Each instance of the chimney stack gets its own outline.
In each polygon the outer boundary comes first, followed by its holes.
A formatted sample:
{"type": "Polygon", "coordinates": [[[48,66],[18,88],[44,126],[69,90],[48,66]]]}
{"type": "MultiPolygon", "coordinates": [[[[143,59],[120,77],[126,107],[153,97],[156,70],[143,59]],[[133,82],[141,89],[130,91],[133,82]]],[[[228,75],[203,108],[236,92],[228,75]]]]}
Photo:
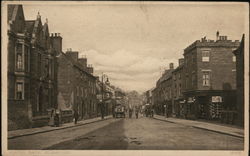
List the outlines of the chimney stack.
{"type": "Polygon", "coordinates": [[[216,41],[219,40],[219,31],[217,31],[216,36],[216,41]]]}
{"type": "Polygon", "coordinates": [[[169,69],[174,69],[174,64],[172,63],[169,64],[169,69]]]}
{"type": "Polygon", "coordinates": [[[184,58],[180,58],[179,61],[179,66],[183,64],[184,62],[184,58]]]}
{"type": "Polygon", "coordinates": [[[51,33],[50,38],[52,42],[52,46],[55,51],[56,51],[56,55],[59,55],[62,51],[62,37],[57,35],[57,33],[51,33]]]}

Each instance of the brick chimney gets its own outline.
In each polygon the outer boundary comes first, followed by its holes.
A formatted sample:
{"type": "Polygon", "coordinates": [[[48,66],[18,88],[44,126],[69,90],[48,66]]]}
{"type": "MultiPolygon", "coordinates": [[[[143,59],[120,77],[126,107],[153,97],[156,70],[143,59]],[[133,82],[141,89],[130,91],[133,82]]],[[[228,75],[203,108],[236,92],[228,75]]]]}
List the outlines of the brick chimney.
{"type": "Polygon", "coordinates": [[[91,74],[93,74],[94,70],[95,69],[91,66],[93,65],[89,65],[87,68],[87,72],[91,74]]]}
{"type": "Polygon", "coordinates": [[[216,41],[219,40],[219,31],[217,31],[216,34],[216,41]]]}
{"type": "Polygon", "coordinates": [[[52,42],[52,48],[56,51],[56,55],[59,55],[62,51],[62,36],[61,38],[60,33],[51,33],[50,38],[52,42]]]}
{"type": "Polygon", "coordinates": [[[73,60],[77,62],[78,60],[78,52],[76,51],[72,51],[71,47],[70,49],[67,49],[66,54],[66,55],[71,57],[73,60]]]}
{"type": "Polygon", "coordinates": [[[184,58],[180,58],[179,61],[179,66],[183,64],[184,62],[184,58]]]}
{"type": "Polygon", "coordinates": [[[172,63],[169,64],[169,69],[174,69],[174,64],[172,63]]]}
{"type": "Polygon", "coordinates": [[[87,58],[79,58],[78,61],[83,67],[85,70],[87,67],[87,58]]]}

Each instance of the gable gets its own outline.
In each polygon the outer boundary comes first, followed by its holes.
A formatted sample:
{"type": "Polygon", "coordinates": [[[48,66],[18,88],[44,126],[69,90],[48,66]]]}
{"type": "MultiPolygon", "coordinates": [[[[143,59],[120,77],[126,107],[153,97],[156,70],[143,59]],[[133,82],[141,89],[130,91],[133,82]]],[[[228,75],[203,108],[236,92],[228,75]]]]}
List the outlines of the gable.
{"type": "Polygon", "coordinates": [[[23,33],[25,28],[25,19],[22,5],[8,5],[8,21],[10,25],[10,27],[13,32],[19,33],[23,33]]]}

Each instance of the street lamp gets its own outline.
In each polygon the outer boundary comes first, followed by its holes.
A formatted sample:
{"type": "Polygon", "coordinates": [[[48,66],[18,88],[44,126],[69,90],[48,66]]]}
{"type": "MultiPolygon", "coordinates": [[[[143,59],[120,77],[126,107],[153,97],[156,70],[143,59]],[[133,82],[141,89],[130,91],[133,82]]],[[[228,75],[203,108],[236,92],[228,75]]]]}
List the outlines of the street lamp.
{"type": "MultiPolygon", "coordinates": [[[[104,104],[105,104],[104,101],[104,78],[108,78],[107,75],[106,75],[102,73],[102,98],[101,111],[102,119],[104,119],[104,109],[105,111],[104,104]]],[[[108,81],[108,80],[107,79],[107,81],[108,81]]]]}

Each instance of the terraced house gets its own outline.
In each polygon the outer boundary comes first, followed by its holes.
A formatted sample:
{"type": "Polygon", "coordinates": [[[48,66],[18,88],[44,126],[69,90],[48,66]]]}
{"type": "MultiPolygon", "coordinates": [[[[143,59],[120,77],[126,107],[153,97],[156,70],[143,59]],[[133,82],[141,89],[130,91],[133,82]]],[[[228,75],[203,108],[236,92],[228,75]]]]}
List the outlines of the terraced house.
{"type": "MultiPolygon", "coordinates": [[[[98,102],[96,96],[96,78],[93,74],[93,67],[87,65],[87,58],[79,58],[77,51],[73,51],[69,48],[65,53],[61,51],[57,57],[58,59],[58,107],[62,112],[62,122],[68,122],[72,121],[72,115],[73,111],[77,111],[79,115],[79,119],[86,119],[94,117],[97,117],[98,113],[98,102]]],[[[52,37],[56,39],[59,36],[55,34],[52,37]]],[[[60,42],[60,40],[57,41],[60,42]]]]}
{"type": "Polygon", "coordinates": [[[29,21],[25,20],[24,13],[22,5],[8,5],[8,78],[8,130],[32,127],[45,125],[48,121],[48,110],[57,107],[56,94],[57,96],[56,66],[56,58],[55,52],[52,47],[52,43],[49,34],[48,19],[43,25],[42,23],[40,14],[38,12],[37,19],[29,21]]]}

